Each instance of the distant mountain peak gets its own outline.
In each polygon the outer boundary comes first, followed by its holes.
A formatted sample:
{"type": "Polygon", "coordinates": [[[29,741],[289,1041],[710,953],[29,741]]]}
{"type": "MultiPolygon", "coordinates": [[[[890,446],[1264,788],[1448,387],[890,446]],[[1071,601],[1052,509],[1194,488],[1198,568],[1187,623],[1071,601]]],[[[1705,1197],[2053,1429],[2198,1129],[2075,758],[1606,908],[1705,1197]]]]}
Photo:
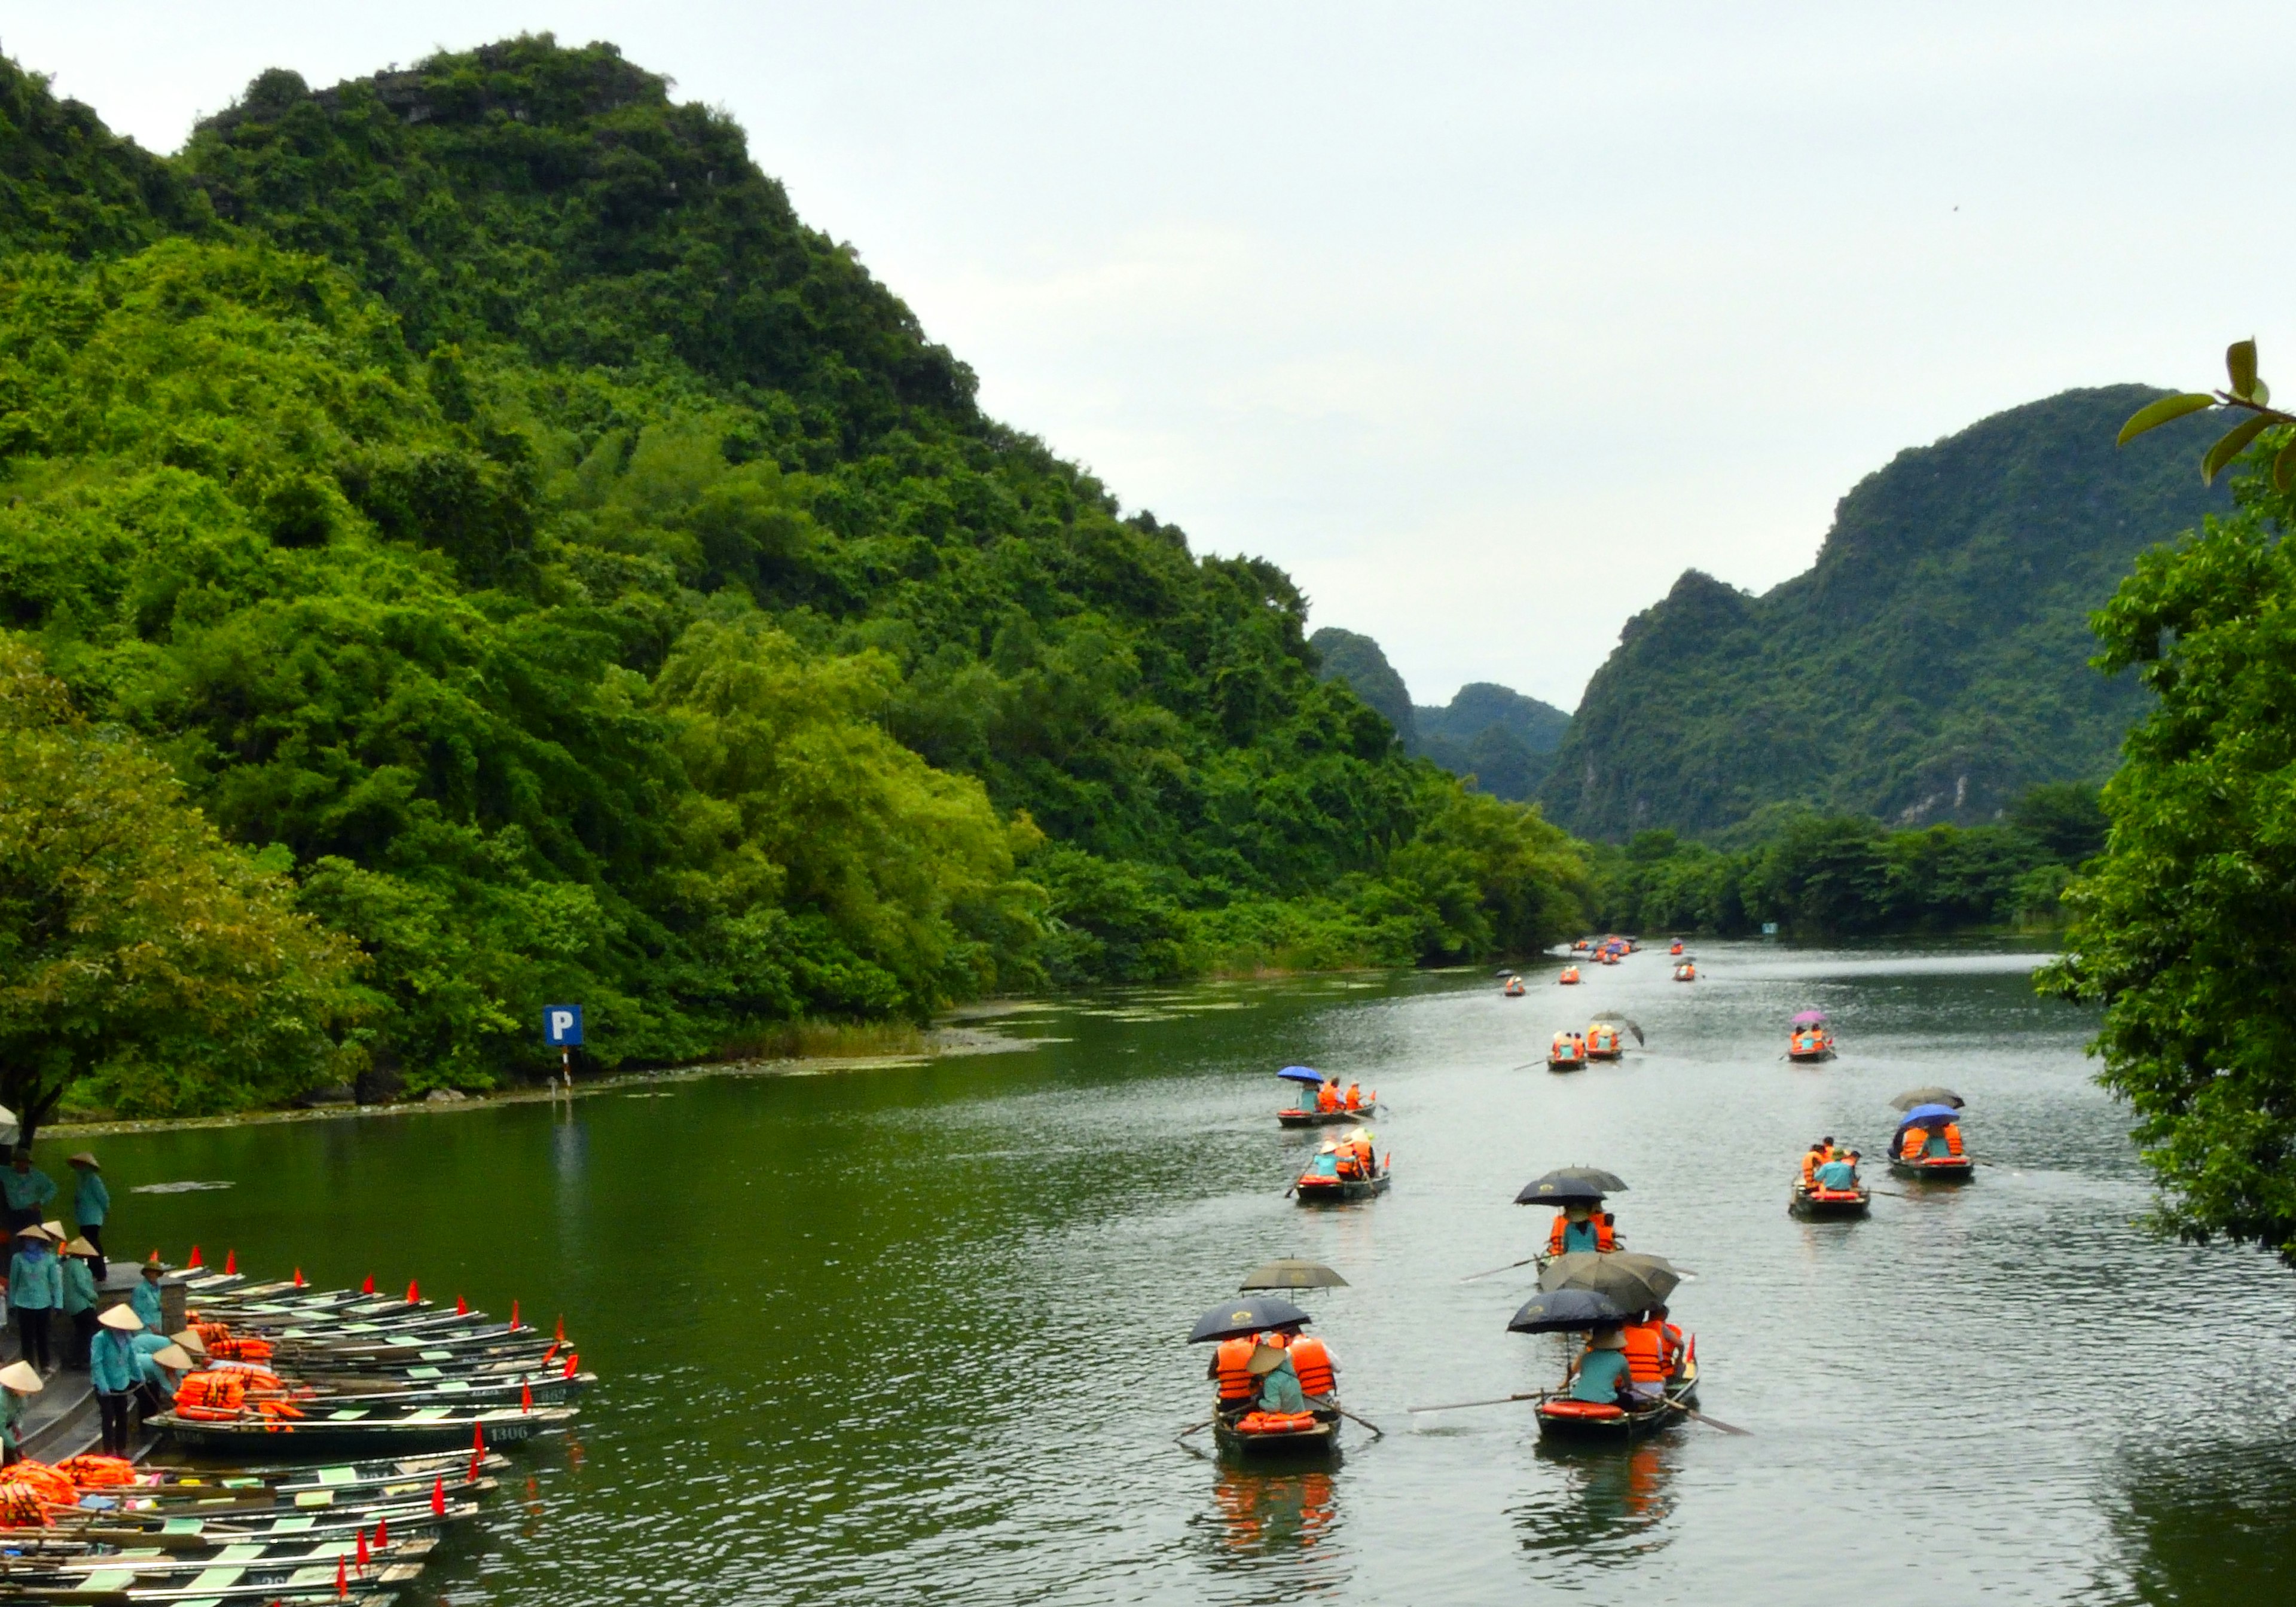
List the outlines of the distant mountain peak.
{"type": "Polygon", "coordinates": [[[1319,628],[1308,640],[1320,657],[1323,678],[1345,680],[1359,697],[1388,718],[1409,750],[1461,775],[1472,775],[1480,790],[1513,801],[1529,798],[1543,777],[1570,720],[1562,710],[1495,683],[1477,682],[1462,686],[1447,706],[1414,706],[1406,685],[1374,638],[1337,627],[1319,628]]]}

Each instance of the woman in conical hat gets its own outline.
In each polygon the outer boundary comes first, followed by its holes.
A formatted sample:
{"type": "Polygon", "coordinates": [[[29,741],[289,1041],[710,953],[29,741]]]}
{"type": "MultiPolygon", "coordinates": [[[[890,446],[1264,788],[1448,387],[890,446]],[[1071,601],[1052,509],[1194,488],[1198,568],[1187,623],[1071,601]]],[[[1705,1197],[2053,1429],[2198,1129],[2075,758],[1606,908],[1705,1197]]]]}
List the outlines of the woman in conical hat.
{"type": "Polygon", "coordinates": [[[87,1367],[90,1345],[96,1331],[96,1309],[100,1302],[100,1275],[95,1270],[101,1254],[86,1237],[75,1237],[63,1245],[62,1308],[73,1326],[73,1336],[65,1365],[78,1368],[87,1367]]]}
{"type": "Polygon", "coordinates": [[[97,1318],[100,1329],[92,1343],[90,1370],[102,1416],[103,1453],[114,1455],[127,1455],[133,1434],[131,1417],[133,1393],[139,1381],[138,1356],[131,1337],[146,1327],[143,1320],[129,1307],[117,1304],[103,1308],[97,1318]]]}
{"type": "Polygon", "coordinates": [[[37,1370],[26,1362],[19,1361],[0,1368],[0,1463],[12,1464],[22,1459],[18,1425],[27,1408],[27,1397],[44,1389],[44,1382],[37,1370]]]}

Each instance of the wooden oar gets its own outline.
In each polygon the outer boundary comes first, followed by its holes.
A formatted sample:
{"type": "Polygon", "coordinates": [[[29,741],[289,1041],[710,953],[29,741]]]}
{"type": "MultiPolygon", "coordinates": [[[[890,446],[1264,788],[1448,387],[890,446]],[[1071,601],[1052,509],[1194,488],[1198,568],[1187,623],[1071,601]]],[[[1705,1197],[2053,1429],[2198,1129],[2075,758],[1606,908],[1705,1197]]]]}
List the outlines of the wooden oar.
{"type": "Polygon", "coordinates": [[[1415,1406],[1406,1407],[1407,1412],[1416,1414],[1480,1407],[1522,1401],[1542,1399],[1546,1397],[1547,1391],[1535,1391],[1510,1395],[1506,1397],[1458,1403],[1449,1403],[1423,1406],[1415,1406]]]}
{"type": "Polygon", "coordinates": [[[1213,1424],[1218,1419],[1217,1418],[1204,1420],[1184,1428],[1175,1439],[1184,1439],[1188,1436],[1213,1424]]]}
{"type": "Polygon", "coordinates": [[[1751,1431],[1720,1421],[1706,1415],[1677,1400],[1669,1400],[1666,1404],[1672,1409],[1677,1410],[1695,1420],[1730,1434],[1741,1436],[1751,1436],[1751,1431]]]}
{"type": "Polygon", "coordinates": [[[1370,1430],[1377,1437],[1384,1437],[1383,1432],[1377,1425],[1343,1407],[1334,1406],[1334,1409],[1341,1415],[1370,1430]]]}
{"type": "Polygon", "coordinates": [[[1473,1281],[1537,1262],[1543,1262],[1546,1259],[1543,1252],[1529,1258],[1464,1277],[1461,1282],[1473,1281]]]}

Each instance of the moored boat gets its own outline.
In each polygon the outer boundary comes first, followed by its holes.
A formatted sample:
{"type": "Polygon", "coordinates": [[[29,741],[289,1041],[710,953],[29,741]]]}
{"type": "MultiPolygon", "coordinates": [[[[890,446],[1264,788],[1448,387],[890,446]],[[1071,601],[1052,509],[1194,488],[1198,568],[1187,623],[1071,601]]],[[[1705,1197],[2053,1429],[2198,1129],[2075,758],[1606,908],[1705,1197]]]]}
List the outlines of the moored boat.
{"type": "Polygon", "coordinates": [[[443,1450],[471,1445],[480,1435],[488,1446],[516,1443],[569,1427],[576,1414],[567,1406],[483,1408],[355,1406],[324,1410],[324,1402],[314,1402],[307,1416],[282,1417],[251,1412],[228,1421],[195,1418],[173,1410],[147,1419],[146,1426],[193,1452],[223,1455],[259,1450],[272,1455],[325,1455],[360,1451],[371,1453],[443,1450]]]}

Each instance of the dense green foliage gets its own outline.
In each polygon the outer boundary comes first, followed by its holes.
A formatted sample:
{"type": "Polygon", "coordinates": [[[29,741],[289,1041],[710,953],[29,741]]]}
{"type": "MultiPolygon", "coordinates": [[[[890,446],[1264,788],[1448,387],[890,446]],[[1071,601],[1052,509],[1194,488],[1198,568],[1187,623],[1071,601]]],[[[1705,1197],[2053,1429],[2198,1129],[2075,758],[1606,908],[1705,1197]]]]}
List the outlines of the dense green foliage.
{"type": "Polygon", "coordinates": [[[2056,923],[2060,895],[2077,866],[2103,846],[2102,816],[2095,787],[2061,783],[2034,788],[2017,801],[2005,825],[1887,830],[1870,817],[1775,812],[1736,833],[1746,845],[1734,848],[1689,840],[1665,828],[1638,833],[1625,846],[1593,849],[1594,907],[1602,926],[1619,931],[1744,935],[1774,922],[1790,937],[1826,938],[2056,923]]]}
{"type": "MultiPolygon", "coordinates": [[[[1313,668],[1298,594],[1266,563],[1191,555],[1185,537],[973,409],[970,377],[851,257],[797,221],[730,126],[613,53],[523,39],[315,94],[290,73],[268,73],[154,180],[148,159],[12,79],[34,109],[0,135],[0,168],[53,193],[24,215],[110,220],[0,259],[0,626],[35,644],[83,707],[166,758],[208,821],[291,873],[301,908],[360,947],[372,1004],[337,1050],[379,1086],[476,1085],[539,1059],[534,1023],[545,999],[581,999],[608,1062],[699,1058],[796,1018],[916,1017],[981,990],[1275,965],[1434,962],[1538,947],[1578,923],[1584,870],[1563,833],[1405,756],[1385,720],[1313,668]]],[[[276,1095],[252,1086],[185,1092],[185,1105],[276,1095]]]]}
{"type": "Polygon", "coordinates": [[[2296,551],[2284,537],[2296,519],[2296,499],[2262,471],[2292,438],[2275,430],[2255,446],[2257,473],[2240,484],[2238,509],[2172,547],[2145,553],[2095,622],[2104,670],[2136,673],[2159,699],[2128,740],[2124,765],[2105,789],[2110,846],[2066,896],[2075,917],[2067,956],[2043,976],[2043,985],[2106,1006],[2098,1042],[2104,1084],[2133,1103],[2144,1154],[2169,1191],[2166,1223],[2194,1239],[2219,1234],[2270,1248],[2296,1263],[2296,551]]]}
{"type": "Polygon", "coordinates": [[[1325,679],[1343,682],[1394,726],[1406,750],[1472,783],[1474,789],[1502,799],[1529,799],[1546,774],[1570,717],[1554,707],[1490,682],[1463,685],[1447,706],[1414,706],[1404,681],[1373,638],[1333,627],[1320,627],[1309,640],[1319,659],[1319,674],[1325,679]]]}
{"type": "Polygon", "coordinates": [[[293,909],[294,887],[270,857],[228,846],[194,808],[167,764],[117,733],[90,728],[29,648],[0,636],[0,1097],[20,1120],[26,1143],[73,1086],[137,1115],[275,1099],[335,1074],[345,1059],[341,1031],[358,1007],[350,945],[293,909]]]}
{"type": "Polygon", "coordinates": [[[1628,624],[1620,646],[1591,683],[1540,793],[1554,820],[1582,834],[1618,840],[1651,827],[1710,835],[1774,805],[1875,816],[1902,824],[1987,823],[2032,783],[2089,779],[2110,773],[2120,741],[2148,703],[2134,676],[2094,674],[2083,619],[2107,598],[2139,550],[2173,537],[2224,501],[2193,472],[2193,449],[2206,426],[2180,422],[2116,453],[2112,437],[2125,415],[2157,392],[2128,386],[2070,392],[1992,417],[1929,447],[1909,450],[1849,493],[1812,570],[1756,598],[1693,570],[1656,606],[1628,624]]]}

